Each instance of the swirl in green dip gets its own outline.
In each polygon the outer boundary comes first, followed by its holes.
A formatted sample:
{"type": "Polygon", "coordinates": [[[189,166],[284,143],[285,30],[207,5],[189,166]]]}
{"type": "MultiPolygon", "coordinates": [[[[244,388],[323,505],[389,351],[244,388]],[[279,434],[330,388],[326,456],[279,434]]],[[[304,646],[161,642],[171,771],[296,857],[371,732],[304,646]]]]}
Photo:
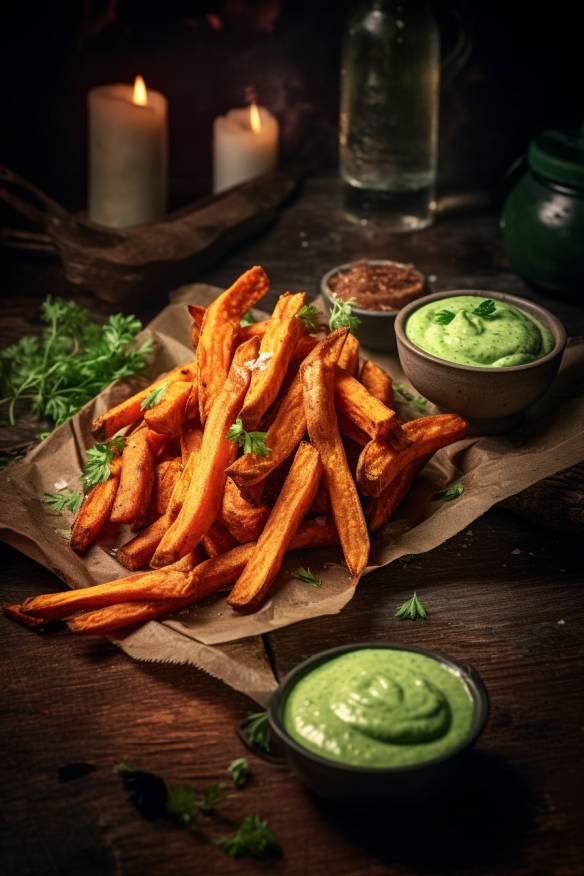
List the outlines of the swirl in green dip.
{"type": "Polygon", "coordinates": [[[498,299],[494,300],[494,310],[487,318],[474,313],[482,303],[488,300],[475,296],[460,295],[433,301],[416,310],[408,319],[405,330],[408,338],[420,348],[433,355],[444,360],[465,365],[487,367],[502,367],[522,365],[543,357],[553,349],[554,341],[551,332],[540,323],[519,309],[498,299]],[[441,321],[439,314],[448,313],[448,322],[441,321]]]}
{"type": "Polygon", "coordinates": [[[434,759],[456,748],[467,736],[472,726],[474,707],[470,693],[462,678],[447,665],[433,658],[414,652],[381,648],[377,649],[357,649],[325,662],[305,675],[293,687],[284,703],[283,720],[288,733],[303,747],[327,759],[355,766],[376,767],[410,766],[434,759]]]}

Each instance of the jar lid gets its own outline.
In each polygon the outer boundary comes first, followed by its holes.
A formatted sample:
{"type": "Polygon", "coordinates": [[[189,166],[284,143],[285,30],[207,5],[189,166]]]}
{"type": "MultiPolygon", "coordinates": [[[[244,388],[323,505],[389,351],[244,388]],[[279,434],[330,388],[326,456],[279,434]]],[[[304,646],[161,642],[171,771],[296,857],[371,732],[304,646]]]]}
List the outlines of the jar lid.
{"type": "Polygon", "coordinates": [[[528,161],[533,170],[556,182],[580,187],[584,187],[584,127],[580,130],[552,130],[544,131],[531,141],[528,153],[528,161]]]}

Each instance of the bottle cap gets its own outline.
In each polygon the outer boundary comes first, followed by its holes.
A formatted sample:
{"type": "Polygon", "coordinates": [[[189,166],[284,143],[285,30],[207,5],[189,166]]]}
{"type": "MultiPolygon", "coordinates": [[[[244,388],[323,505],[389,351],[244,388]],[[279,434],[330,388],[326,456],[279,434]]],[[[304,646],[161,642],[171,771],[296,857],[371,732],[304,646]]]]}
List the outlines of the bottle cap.
{"type": "Polygon", "coordinates": [[[531,141],[528,152],[528,162],[533,170],[543,176],[555,182],[584,188],[584,126],[579,130],[550,130],[542,132],[531,141]]]}

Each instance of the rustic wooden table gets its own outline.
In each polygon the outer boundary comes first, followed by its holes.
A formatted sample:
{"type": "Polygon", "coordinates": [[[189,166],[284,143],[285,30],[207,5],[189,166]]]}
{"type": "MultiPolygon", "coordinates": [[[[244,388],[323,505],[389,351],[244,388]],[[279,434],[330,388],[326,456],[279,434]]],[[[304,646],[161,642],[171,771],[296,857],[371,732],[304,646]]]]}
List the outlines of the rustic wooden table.
{"type": "MultiPolygon", "coordinates": [[[[575,536],[537,523],[539,493],[519,505],[536,519],[529,520],[496,508],[443,546],[406,564],[398,563],[362,581],[357,596],[340,615],[298,624],[269,636],[269,647],[280,676],[304,657],[327,647],[360,640],[390,640],[427,646],[473,664],[483,676],[491,696],[491,718],[476,750],[467,757],[462,774],[437,804],[406,809],[337,806],[312,797],[289,773],[250,756],[253,782],[227,802],[220,822],[204,822],[207,834],[227,833],[245,813],[267,817],[284,850],[282,858],[270,863],[230,859],[213,845],[175,826],[145,821],[127,800],[112,769],[120,760],[199,787],[224,778],[228,762],[245,753],[233,727],[254,706],[246,698],[191,667],[133,662],[108,641],[79,639],[63,633],[39,635],[2,620],[2,669],[2,872],[9,874],[156,874],[276,872],[290,874],[515,874],[573,876],[584,872],[582,779],[581,770],[584,730],[582,635],[584,631],[581,552],[575,536]],[[426,623],[396,622],[392,611],[416,589],[431,613],[426,623]],[[84,777],[60,783],[59,767],[85,761],[97,769],[84,777]]],[[[265,265],[276,290],[304,288],[316,295],[320,275],[333,264],[363,255],[411,260],[434,277],[436,288],[494,288],[535,297],[558,313],[572,335],[584,333],[584,309],[530,292],[509,270],[501,249],[496,217],[483,213],[443,214],[432,229],[409,237],[391,237],[345,220],[340,211],[334,178],[314,177],[271,229],[235,252],[200,279],[223,285],[253,262],[265,265]]],[[[47,291],[67,294],[60,270],[53,261],[19,256],[6,262],[2,319],[3,345],[34,328],[37,305],[47,291]]],[[[2,547],[3,600],[13,601],[60,586],[54,575],[7,547],[2,547]]],[[[548,495],[556,495],[558,523],[564,507],[571,506],[568,524],[576,529],[582,517],[581,467],[556,478],[548,495]]],[[[159,306],[148,301],[139,315],[148,320],[159,306]]],[[[108,306],[90,302],[96,312],[107,314],[108,306]]]]}

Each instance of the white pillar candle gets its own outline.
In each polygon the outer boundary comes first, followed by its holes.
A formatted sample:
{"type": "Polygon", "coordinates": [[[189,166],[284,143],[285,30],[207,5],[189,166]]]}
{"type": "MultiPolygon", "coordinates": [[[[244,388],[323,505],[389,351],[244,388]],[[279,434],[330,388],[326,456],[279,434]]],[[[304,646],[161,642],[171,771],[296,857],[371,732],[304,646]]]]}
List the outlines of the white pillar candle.
{"type": "Polygon", "coordinates": [[[253,104],[249,107],[231,110],[224,116],[217,117],[214,122],[213,150],[214,154],[214,192],[219,192],[269,171],[276,166],[277,158],[279,127],[277,119],[266,109],[253,104]]]}
{"type": "Polygon", "coordinates": [[[89,125],[89,216],[92,221],[109,227],[126,227],[153,221],[165,213],[167,202],[167,98],[157,91],[147,90],[141,77],[137,77],[135,85],[119,84],[96,87],[88,94],[89,125]]]}

